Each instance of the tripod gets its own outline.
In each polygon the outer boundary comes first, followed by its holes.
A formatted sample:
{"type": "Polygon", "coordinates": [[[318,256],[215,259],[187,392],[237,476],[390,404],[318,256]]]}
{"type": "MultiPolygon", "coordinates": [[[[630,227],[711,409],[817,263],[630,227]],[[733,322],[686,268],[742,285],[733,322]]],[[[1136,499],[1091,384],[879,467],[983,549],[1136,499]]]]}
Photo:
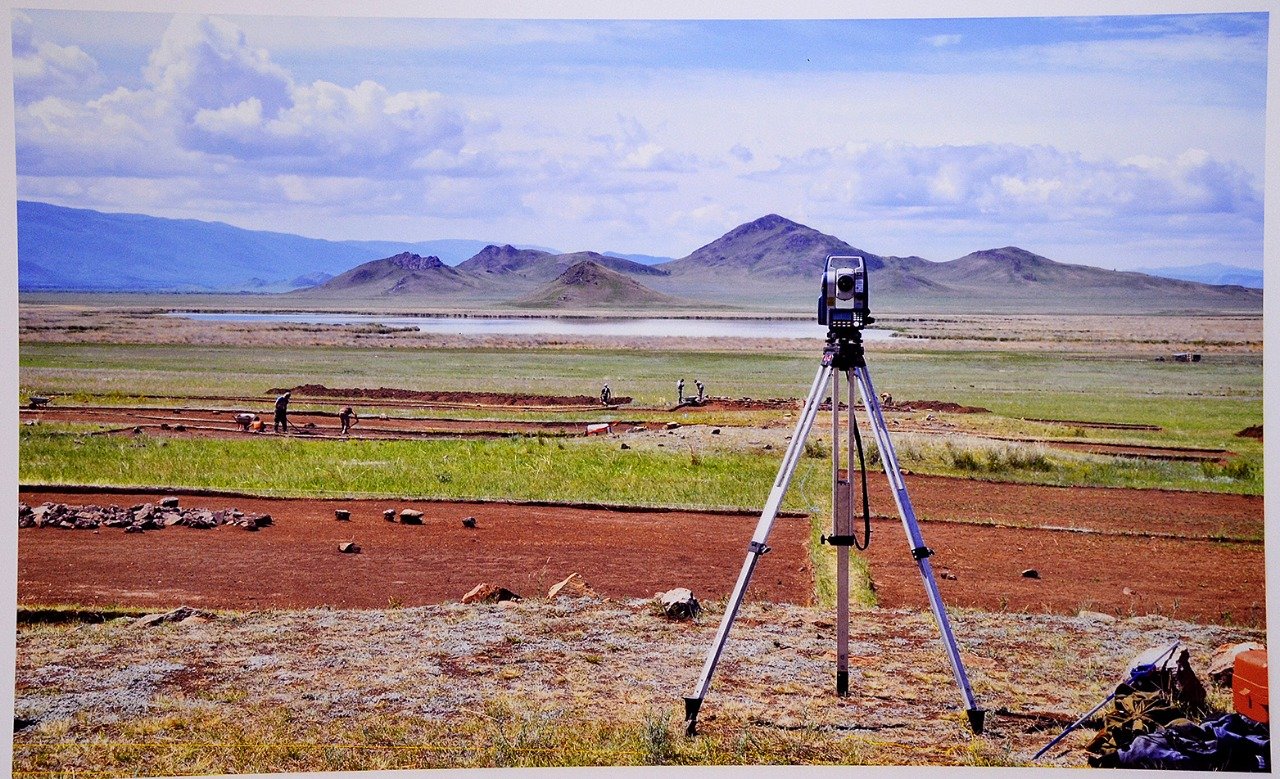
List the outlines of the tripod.
{"type": "MultiPolygon", "coordinates": [[[[831,384],[832,435],[833,535],[822,538],[837,551],[837,695],[848,695],[848,646],[849,546],[857,544],[852,532],[852,502],[851,480],[841,478],[839,463],[839,375],[844,374],[848,384],[848,423],[850,463],[858,434],[854,410],[854,383],[858,386],[910,547],[910,554],[918,566],[973,733],[981,734],[985,712],[977,707],[928,558],[934,553],[924,544],[865,361],[861,329],[829,330],[820,366],[749,546],[747,555],[693,694],[685,697],[685,733],[695,735],[697,716],[759,557],[768,552],[767,537],[795,471],[826,391],[831,384]]],[[[862,492],[865,507],[866,489],[864,478],[862,492]]],[[[868,523],[865,538],[869,544],[870,528],[868,523]]]]}

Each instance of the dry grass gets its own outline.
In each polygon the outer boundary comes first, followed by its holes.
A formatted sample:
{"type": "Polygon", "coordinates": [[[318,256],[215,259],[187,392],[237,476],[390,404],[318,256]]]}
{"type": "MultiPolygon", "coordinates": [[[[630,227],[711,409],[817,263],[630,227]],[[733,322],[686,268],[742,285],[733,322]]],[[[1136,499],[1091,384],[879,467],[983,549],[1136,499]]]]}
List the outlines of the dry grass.
{"type": "MultiPolygon", "coordinates": [[[[956,612],[951,615],[977,697],[993,713],[985,736],[970,736],[929,614],[875,609],[856,611],[851,622],[851,697],[833,697],[833,615],[827,610],[749,602],[741,613],[702,712],[699,737],[687,740],[680,731],[681,699],[693,685],[720,616],[715,603],[697,624],[669,622],[647,601],[560,600],[470,607],[458,604],[391,610],[224,613],[211,623],[134,628],[126,618],[102,624],[31,625],[17,635],[16,715],[39,721],[15,736],[15,775],[66,775],[89,768],[109,775],[220,773],[494,766],[818,763],[967,765],[1024,764],[1068,720],[1100,700],[1120,678],[1128,658],[1149,646],[1183,640],[1202,674],[1211,648],[1223,642],[1259,638],[1256,632],[1142,617],[1118,622],[1041,615],[956,612]]],[[[1081,766],[1083,754],[1072,750],[1049,764],[1081,766]]],[[[1087,731],[1065,742],[1077,747],[1088,739],[1087,731]]]]}

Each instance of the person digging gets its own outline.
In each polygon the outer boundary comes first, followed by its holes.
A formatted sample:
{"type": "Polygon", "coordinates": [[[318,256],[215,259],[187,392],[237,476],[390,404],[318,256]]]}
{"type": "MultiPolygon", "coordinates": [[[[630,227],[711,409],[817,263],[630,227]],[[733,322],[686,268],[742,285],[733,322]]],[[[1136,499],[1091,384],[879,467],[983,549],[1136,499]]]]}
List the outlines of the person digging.
{"type": "Polygon", "coordinates": [[[346,406],[339,411],[340,429],[340,435],[348,435],[350,431],[350,427],[357,422],[359,418],[351,406],[346,406]]]}
{"type": "Polygon", "coordinates": [[[274,431],[287,433],[288,427],[287,411],[291,395],[291,391],[286,391],[276,399],[274,409],[274,431]]]}

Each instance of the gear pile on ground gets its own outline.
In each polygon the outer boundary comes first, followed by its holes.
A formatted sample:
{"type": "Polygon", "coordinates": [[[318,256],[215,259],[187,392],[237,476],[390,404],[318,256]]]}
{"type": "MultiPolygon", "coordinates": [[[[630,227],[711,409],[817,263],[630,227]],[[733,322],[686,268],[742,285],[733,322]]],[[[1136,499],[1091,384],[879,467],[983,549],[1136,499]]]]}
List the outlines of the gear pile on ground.
{"type": "Polygon", "coordinates": [[[24,503],[18,505],[18,528],[51,527],[63,529],[97,529],[101,527],[121,528],[126,532],[141,532],[175,526],[182,526],[195,529],[210,529],[225,525],[255,531],[273,523],[269,514],[248,513],[232,508],[217,510],[198,508],[179,509],[176,499],[159,504],[145,503],[129,507],[88,505],[79,506],[60,503],[45,503],[32,507],[24,503]]]}

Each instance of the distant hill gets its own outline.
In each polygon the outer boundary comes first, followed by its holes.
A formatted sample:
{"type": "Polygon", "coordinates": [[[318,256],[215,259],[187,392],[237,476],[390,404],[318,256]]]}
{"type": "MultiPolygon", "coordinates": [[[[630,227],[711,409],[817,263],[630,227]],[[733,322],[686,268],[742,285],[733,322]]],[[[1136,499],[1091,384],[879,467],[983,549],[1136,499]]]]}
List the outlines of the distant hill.
{"type": "MultiPolygon", "coordinates": [[[[547,300],[575,298],[587,307],[612,298],[653,302],[652,295],[664,295],[684,306],[731,306],[763,311],[813,310],[827,255],[860,255],[868,262],[872,311],[1116,313],[1138,311],[1261,311],[1263,292],[1254,285],[1214,284],[1058,262],[1016,246],[982,250],[941,263],[918,257],[881,256],[774,213],[736,227],[684,257],[655,264],[590,251],[567,253],[466,240],[427,241],[409,244],[384,241],[329,241],[279,233],[246,230],[217,222],[166,219],[136,214],[111,214],[20,200],[17,204],[19,291],[290,292],[294,299],[384,298],[431,303],[550,305],[547,300]],[[587,262],[639,285],[623,289],[617,279],[588,267],[566,282],[565,272],[587,262]]],[[[1184,268],[1188,273],[1211,274],[1225,265],[1184,268]]]]}
{"type": "Polygon", "coordinates": [[[1150,267],[1133,269],[1137,272],[1160,277],[1218,285],[1235,285],[1252,288],[1262,289],[1264,285],[1264,271],[1217,263],[1204,263],[1195,265],[1168,267],[1150,267]]]}
{"type": "Polygon", "coordinates": [[[56,290],[107,291],[283,291],[302,286],[317,274],[336,275],[372,257],[384,257],[405,251],[460,261],[484,247],[486,242],[454,239],[413,243],[382,241],[330,241],[282,233],[246,230],[218,222],[168,219],[138,214],[106,213],[29,201],[17,201],[19,287],[21,291],[56,290]]]}
{"type": "Polygon", "coordinates": [[[375,298],[385,296],[433,296],[475,289],[480,283],[473,275],[445,265],[437,256],[424,257],[406,251],[393,256],[364,263],[317,286],[288,294],[299,298],[317,297],[375,298]]]}
{"type": "Polygon", "coordinates": [[[743,280],[788,286],[806,284],[816,298],[820,276],[829,255],[862,255],[869,270],[875,272],[877,289],[893,291],[915,291],[936,289],[937,285],[916,272],[923,266],[911,261],[887,258],[854,247],[842,240],[775,214],[771,214],[740,226],[682,258],[656,266],[669,272],[676,279],[700,278],[704,280],[713,275],[721,276],[728,284],[743,280]]]}
{"type": "Polygon", "coordinates": [[[1158,277],[1136,272],[1108,270],[1094,266],[1060,263],[1017,247],[1009,247],[979,251],[949,262],[935,263],[928,273],[931,278],[964,295],[990,296],[993,292],[1009,299],[1033,299],[1052,300],[1054,296],[1069,295],[1081,302],[1127,300],[1131,304],[1145,307],[1190,310],[1236,306],[1249,307],[1261,305],[1261,291],[1237,286],[1220,286],[1158,277]]]}
{"type": "Polygon", "coordinates": [[[519,249],[510,245],[487,245],[473,256],[458,265],[459,270],[479,275],[503,275],[522,272],[545,261],[553,253],[531,249],[519,249]]]}
{"type": "Polygon", "coordinates": [[[587,260],[614,271],[641,276],[668,276],[666,271],[625,259],[607,256],[594,252],[581,252],[557,254],[533,250],[518,250],[511,246],[492,246],[487,246],[473,257],[459,264],[457,269],[478,275],[513,278],[519,280],[542,283],[555,279],[572,266],[587,260]]]}
{"type": "Polygon", "coordinates": [[[566,309],[604,307],[625,311],[641,308],[670,307],[686,307],[690,302],[656,292],[629,276],[606,267],[593,260],[587,259],[573,264],[552,281],[517,299],[513,305],[531,308],[562,308],[566,309]]]}

